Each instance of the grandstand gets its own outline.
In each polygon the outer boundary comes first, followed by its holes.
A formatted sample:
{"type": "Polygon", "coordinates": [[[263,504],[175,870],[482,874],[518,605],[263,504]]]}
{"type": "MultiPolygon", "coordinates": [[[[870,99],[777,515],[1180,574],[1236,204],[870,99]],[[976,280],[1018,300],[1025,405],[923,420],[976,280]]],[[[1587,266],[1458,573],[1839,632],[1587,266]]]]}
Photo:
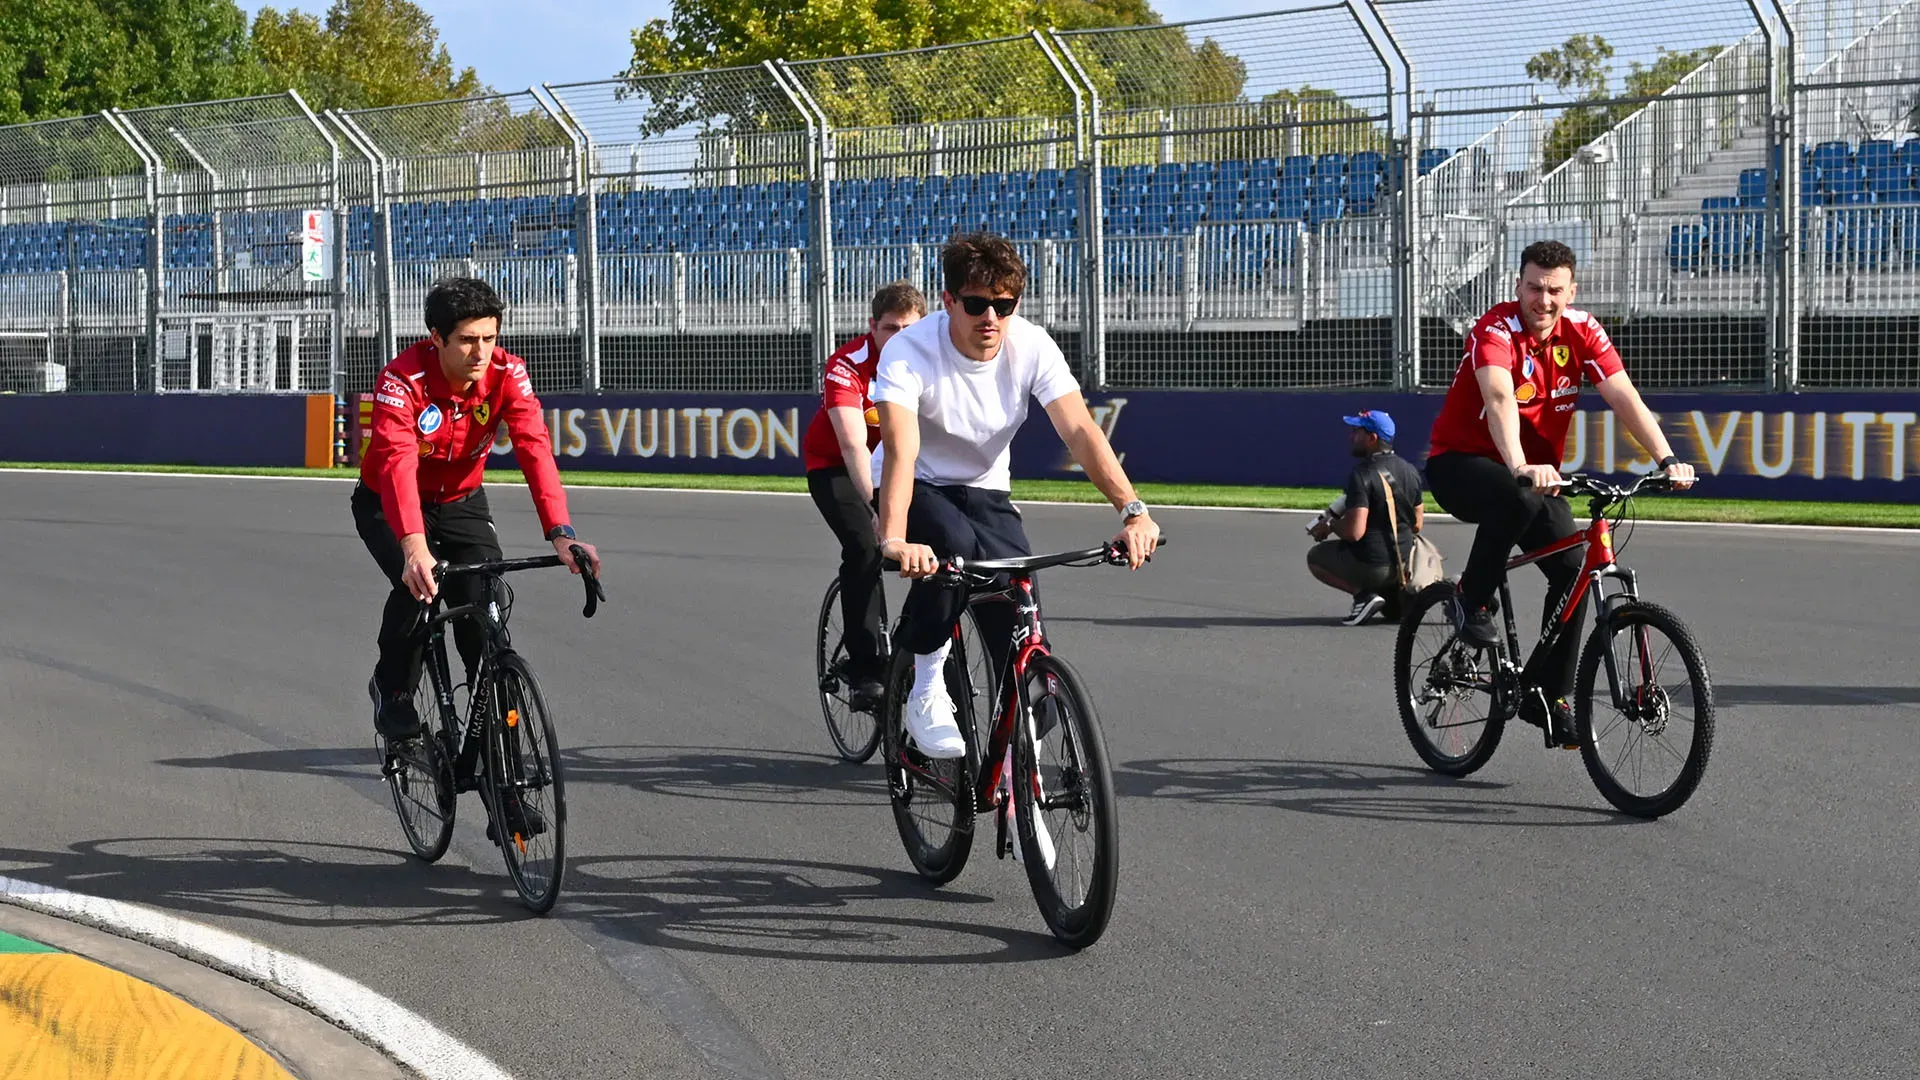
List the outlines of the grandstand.
{"type": "MultiPolygon", "coordinates": [[[[543,388],[802,389],[828,342],[858,326],[865,293],[899,275],[936,288],[937,246],[956,230],[982,228],[1014,237],[1036,269],[1027,313],[1053,330],[1091,381],[1117,386],[1439,385],[1450,373],[1460,330],[1508,287],[1519,247],[1541,234],[1565,237],[1583,254],[1583,300],[1636,340],[1654,385],[1914,385],[1920,378],[1902,335],[1920,332],[1920,80],[1900,60],[1920,46],[1908,3],[1845,4],[1846,32],[1834,33],[1836,4],[1804,1],[1787,9],[1809,32],[1788,58],[1781,35],[1750,22],[1727,48],[1550,168],[1546,154],[1554,120],[1574,107],[1538,85],[1462,108],[1473,87],[1407,85],[1359,27],[1335,23],[1292,44],[1319,8],[1151,30],[1162,57],[1206,41],[1232,48],[1246,74],[1239,104],[1197,101],[1172,79],[1118,102],[1097,65],[1140,45],[1133,38],[1055,35],[982,43],[976,56],[1015,67],[1050,62],[1074,94],[1065,114],[999,118],[894,110],[900,125],[838,129],[817,99],[865,58],[719,74],[764,117],[783,92],[791,114],[744,128],[740,101],[655,124],[664,93],[621,81],[504,96],[484,110],[494,135],[475,137],[475,102],[310,117],[333,162],[257,140],[230,161],[216,160],[231,133],[258,120],[167,126],[191,157],[161,158],[158,135],[106,117],[148,164],[103,153],[95,176],[32,161],[0,171],[0,331],[60,334],[73,390],[217,386],[197,373],[239,368],[197,351],[272,319],[295,320],[262,346],[280,375],[226,389],[325,389],[315,344],[355,389],[410,325],[420,294],[443,274],[474,271],[500,282],[514,309],[509,330],[543,388]],[[301,210],[338,207],[346,241],[337,281],[301,280],[301,210]],[[1821,351],[1831,329],[1807,320],[1851,315],[1915,321],[1844,361],[1821,351]],[[1778,192],[1794,188],[1799,250],[1782,257],[1778,192]],[[1769,58],[1795,72],[1780,94],[1759,75],[1769,58]],[[1288,87],[1323,86],[1314,113],[1288,87]],[[143,374],[157,350],[176,373],[143,374]],[[1789,184],[1767,164],[1799,158],[1789,184]],[[1783,145],[1781,116],[1798,117],[1792,145],[1783,145]]],[[[1380,0],[1366,8],[1418,73],[1456,40],[1422,33],[1418,0],[1380,0]]],[[[49,134],[0,128],[0,160],[29,159],[49,134]]],[[[1606,7],[1612,22],[1636,18],[1631,4],[1606,7]]]]}

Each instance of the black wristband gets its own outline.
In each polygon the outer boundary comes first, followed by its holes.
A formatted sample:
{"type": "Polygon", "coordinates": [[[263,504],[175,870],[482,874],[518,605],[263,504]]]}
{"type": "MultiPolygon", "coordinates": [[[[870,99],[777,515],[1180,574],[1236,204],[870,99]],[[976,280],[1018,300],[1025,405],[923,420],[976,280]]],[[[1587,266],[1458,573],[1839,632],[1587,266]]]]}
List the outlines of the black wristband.
{"type": "Polygon", "coordinates": [[[547,531],[545,539],[551,542],[563,537],[569,539],[576,539],[576,533],[570,525],[558,525],[547,531]]]}
{"type": "Polygon", "coordinates": [[[1665,458],[1658,462],[1659,467],[1664,469],[1669,468],[1680,463],[1680,459],[1675,455],[1670,454],[1665,458]]]}

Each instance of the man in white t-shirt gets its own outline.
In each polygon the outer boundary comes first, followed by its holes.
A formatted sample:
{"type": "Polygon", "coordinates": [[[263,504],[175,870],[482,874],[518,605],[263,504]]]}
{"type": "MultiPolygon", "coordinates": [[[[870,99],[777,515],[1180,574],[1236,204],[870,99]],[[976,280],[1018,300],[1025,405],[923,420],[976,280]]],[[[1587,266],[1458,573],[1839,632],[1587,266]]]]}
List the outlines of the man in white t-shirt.
{"type": "MultiPolygon", "coordinates": [[[[984,560],[1032,554],[1017,510],[1010,500],[1009,446],[1028,414],[1028,397],[1038,399],[1075,460],[1125,519],[1117,540],[1126,545],[1130,565],[1137,569],[1158,543],[1159,529],[1125,475],[1101,427],[1094,421],[1059,348],[1046,331],[1014,314],[1027,282],[1027,268],[1006,238],[975,232],[954,238],[942,252],[943,310],[894,335],[882,357],[871,394],[878,410],[884,458],[878,508],[882,557],[898,562],[904,578],[927,579],[950,556],[984,560]]],[[[910,735],[923,755],[955,759],[965,754],[952,700],[940,672],[961,610],[958,592],[920,580],[906,598],[899,645],[914,654],[914,683],[905,712],[910,735]]],[[[975,611],[996,672],[1004,670],[1015,615],[1008,605],[994,604],[975,611]]]]}

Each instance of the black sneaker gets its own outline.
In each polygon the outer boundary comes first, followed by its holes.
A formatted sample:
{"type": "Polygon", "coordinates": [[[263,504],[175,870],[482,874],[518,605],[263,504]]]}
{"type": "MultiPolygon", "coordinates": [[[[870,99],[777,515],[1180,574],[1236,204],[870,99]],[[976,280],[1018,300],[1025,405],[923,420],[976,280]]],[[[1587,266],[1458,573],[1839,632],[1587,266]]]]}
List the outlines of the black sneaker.
{"type": "Polygon", "coordinates": [[[370,679],[369,694],[375,705],[375,726],[380,735],[389,740],[398,741],[416,737],[422,731],[422,725],[413,701],[413,694],[404,692],[382,695],[376,683],[370,679]]]}
{"type": "Polygon", "coordinates": [[[876,713],[883,702],[885,694],[884,686],[879,679],[868,677],[853,681],[849,688],[849,705],[852,711],[858,713],[876,713]]]}
{"type": "Polygon", "coordinates": [[[1384,598],[1376,594],[1367,593],[1356,596],[1348,616],[1342,620],[1342,625],[1351,627],[1360,625],[1385,606],[1386,602],[1384,598]]]}
{"type": "Polygon", "coordinates": [[[1579,744],[1573,706],[1563,698],[1557,698],[1543,706],[1541,694],[1531,693],[1523,703],[1519,712],[1524,721],[1542,729],[1544,742],[1548,748],[1579,749],[1579,744]]]}
{"type": "MultiPolygon", "coordinates": [[[[523,839],[529,838],[543,834],[547,827],[544,817],[538,810],[525,804],[517,795],[509,794],[505,800],[502,813],[510,832],[523,839]]],[[[486,836],[489,841],[498,842],[492,820],[490,816],[486,828],[486,836]]]]}
{"type": "Polygon", "coordinates": [[[1462,643],[1477,648],[1490,649],[1499,647],[1499,632],[1494,621],[1494,613],[1490,606],[1467,607],[1463,601],[1456,599],[1452,603],[1452,610],[1457,636],[1462,643]]]}

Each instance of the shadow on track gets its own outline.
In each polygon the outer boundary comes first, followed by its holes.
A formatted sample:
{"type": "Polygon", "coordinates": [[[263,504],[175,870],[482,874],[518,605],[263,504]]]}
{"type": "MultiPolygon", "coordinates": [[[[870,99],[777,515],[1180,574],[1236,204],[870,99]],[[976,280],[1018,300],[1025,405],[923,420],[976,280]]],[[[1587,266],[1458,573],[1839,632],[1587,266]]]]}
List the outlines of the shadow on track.
{"type": "MultiPolygon", "coordinates": [[[[906,871],[809,861],[699,855],[581,858],[569,870],[570,901],[562,899],[566,917],[587,916],[604,933],[658,948],[740,957],[884,965],[1019,963],[1059,958],[1070,953],[1046,933],[926,916],[927,905],[974,908],[1018,902],[928,885],[906,871]],[[888,905],[913,904],[913,911],[891,913],[888,905]]],[[[986,832],[975,843],[992,843],[986,832]]],[[[1026,906],[1017,917],[1033,913],[1026,906]]]]}
{"type": "MultiPolygon", "coordinates": [[[[597,746],[562,750],[568,785],[613,785],[644,793],[734,802],[804,805],[871,805],[883,809],[886,803],[885,785],[877,765],[851,765],[829,756],[705,746],[643,747],[633,746],[597,746]]],[[[167,758],[158,763],[181,768],[293,773],[340,779],[378,780],[376,755],[371,747],[256,750],[203,758],[167,758]]]]}
{"type": "MultiPolygon", "coordinates": [[[[905,870],[822,862],[707,855],[571,856],[556,919],[584,921],[608,936],[651,947],[738,956],[871,964],[978,964],[1044,960],[1068,954],[1046,933],[934,917],[941,908],[1011,903],[1021,919],[1032,911],[1019,901],[929,885],[905,870]]],[[[173,841],[203,857],[179,888],[141,894],[130,883],[125,897],[190,911],[265,917],[339,904],[338,918],[318,918],[319,923],[368,926],[409,920],[355,915],[355,907],[406,908],[448,887],[446,873],[467,893],[451,905],[443,894],[430,906],[436,920],[448,921],[461,904],[502,904],[498,915],[473,914],[474,921],[517,918],[503,879],[490,873],[494,850],[457,834],[454,850],[482,871],[422,865],[401,853],[354,849],[381,861],[375,868],[342,867],[343,888],[334,889],[326,873],[299,874],[282,883],[270,871],[300,844],[245,840],[246,856],[238,865],[217,848],[228,841],[173,841]],[[293,894],[243,904],[239,896],[295,885],[293,894]]],[[[653,795],[749,803],[873,806],[882,855],[896,852],[879,769],[815,756],[711,747],[592,747],[565,752],[569,785],[613,785],[653,795]]],[[[256,751],[162,762],[175,767],[301,773],[345,780],[375,775],[370,748],[256,751]]],[[[20,876],[54,883],[104,871],[87,868],[77,849],[71,858],[26,852],[16,858],[53,866],[43,879],[26,870],[20,876]]],[[[156,859],[153,868],[109,866],[107,876],[135,881],[168,868],[156,859]]],[[[974,841],[982,872],[992,871],[990,821],[974,841]]]]}
{"type": "Polygon", "coordinates": [[[1116,788],[1123,797],[1170,799],[1202,803],[1276,808],[1320,815],[1378,820],[1501,826],[1589,827],[1637,823],[1635,819],[1598,807],[1521,802],[1470,796],[1502,790],[1507,785],[1483,780],[1453,780],[1418,767],[1336,762],[1228,759],[1156,759],[1127,762],[1113,769],[1116,788]]]}
{"type": "Polygon", "coordinates": [[[1714,687],[1716,704],[1726,706],[1867,707],[1887,705],[1920,705],[1920,687],[1908,686],[1768,685],[1758,684],[1740,685],[1719,684],[1714,687]]]}
{"type": "MultiPolygon", "coordinates": [[[[1330,614],[1321,616],[1239,616],[1227,615],[1099,617],[1050,615],[1045,618],[1048,623],[1081,623],[1099,626],[1162,629],[1336,627],[1340,626],[1340,616],[1330,614]]],[[[1373,625],[1398,625],[1394,624],[1368,624],[1373,625]]]]}
{"type": "Polygon", "coordinates": [[[361,846],[259,838],[122,837],[78,842],[59,852],[0,848],[0,874],[190,915],[254,918],[290,926],[360,928],[499,923],[524,917],[502,877],[451,864],[430,866],[403,852],[361,846]]]}

